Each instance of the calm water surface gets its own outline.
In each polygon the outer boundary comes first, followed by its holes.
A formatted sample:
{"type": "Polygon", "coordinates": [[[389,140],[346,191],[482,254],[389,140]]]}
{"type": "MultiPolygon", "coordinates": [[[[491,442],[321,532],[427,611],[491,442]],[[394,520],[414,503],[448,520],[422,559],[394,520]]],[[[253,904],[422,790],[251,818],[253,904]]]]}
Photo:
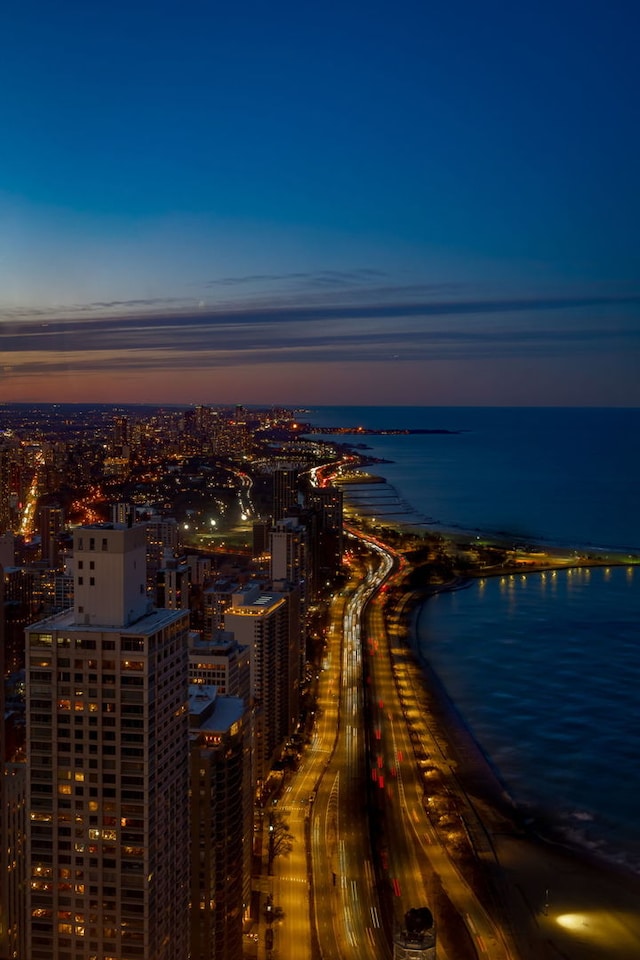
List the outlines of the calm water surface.
{"type": "MultiPolygon", "coordinates": [[[[640,870],[640,832],[637,815],[640,786],[640,626],[640,566],[487,579],[469,589],[432,598],[419,611],[416,643],[440,675],[449,694],[514,799],[541,820],[550,818],[571,839],[640,870]]],[[[542,542],[594,549],[609,548],[640,556],[640,513],[636,489],[640,463],[640,410],[399,408],[317,408],[307,419],[322,425],[451,430],[456,433],[355,438],[367,444],[371,456],[394,461],[370,468],[386,478],[388,487],[371,486],[368,500],[378,515],[439,528],[506,534],[520,541],[542,542]]]]}
{"type": "Polygon", "coordinates": [[[451,697],[514,800],[562,829],[566,836],[608,856],[640,868],[640,827],[638,823],[638,758],[640,754],[640,567],[549,572],[488,579],[461,591],[438,595],[423,605],[419,614],[417,636],[419,651],[435,668],[451,697]]]}
{"type": "Polygon", "coordinates": [[[640,516],[636,491],[640,465],[640,410],[594,409],[481,408],[329,407],[312,410],[306,419],[317,424],[343,426],[358,424],[371,428],[445,429],[456,433],[401,436],[369,436],[350,439],[365,443],[373,456],[394,461],[378,469],[412,507],[415,513],[443,527],[512,534],[515,538],[571,545],[640,550],[640,516]]]}

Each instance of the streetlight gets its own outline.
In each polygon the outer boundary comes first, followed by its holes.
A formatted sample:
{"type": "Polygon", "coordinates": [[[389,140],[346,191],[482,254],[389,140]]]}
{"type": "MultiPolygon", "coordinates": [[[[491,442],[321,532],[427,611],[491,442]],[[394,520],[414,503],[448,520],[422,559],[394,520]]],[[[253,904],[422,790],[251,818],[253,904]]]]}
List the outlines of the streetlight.
{"type": "Polygon", "coordinates": [[[272,870],[274,855],[274,843],[275,839],[274,834],[274,826],[272,820],[271,813],[270,816],[269,830],[268,845],[268,874],[272,874],[272,870]]]}

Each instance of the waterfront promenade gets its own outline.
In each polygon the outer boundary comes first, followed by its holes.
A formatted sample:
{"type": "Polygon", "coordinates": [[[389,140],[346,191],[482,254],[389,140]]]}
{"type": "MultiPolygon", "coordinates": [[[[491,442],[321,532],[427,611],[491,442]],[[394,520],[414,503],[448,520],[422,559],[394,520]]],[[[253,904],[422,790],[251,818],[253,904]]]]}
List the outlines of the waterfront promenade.
{"type": "MultiPolygon", "coordinates": [[[[494,892],[494,902],[511,928],[522,960],[595,960],[605,955],[610,960],[636,960],[640,955],[640,877],[587,854],[532,834],[507,797],[488,762],[463,724],[429,665],[415,661],[411,671],[418,715],[427,716],[433,735],[446,744],[456,776],[447,785],[459,791],[461,804],[471,804],[490,840],[495,859],[491,875],[494,892]]],[[[510,576],[520,572],[523,566],[532,570],[559,569],[575,566],[628,564],[628,559],[611,555],[589,560],[570,551],[528,551],[508,549],[493,569],[465,568],[464,576],[427,584],[428,561],[425,565],[423,589],[398,590],[395,599],[388,598],[388,614],[394,623],[395,639],[409,647],[412,639],[412,609],[431,593],[464,585],[464,578],[476,576],[510,576]]],[[[456,556],[460,544],[444,541],[444,550],[456,556]]],[[[416,582],[416,567],[407,567],[405,582],[416,582]]],[[[412,545],[411,535],[405,532],[404,545],[412,545]]]]}

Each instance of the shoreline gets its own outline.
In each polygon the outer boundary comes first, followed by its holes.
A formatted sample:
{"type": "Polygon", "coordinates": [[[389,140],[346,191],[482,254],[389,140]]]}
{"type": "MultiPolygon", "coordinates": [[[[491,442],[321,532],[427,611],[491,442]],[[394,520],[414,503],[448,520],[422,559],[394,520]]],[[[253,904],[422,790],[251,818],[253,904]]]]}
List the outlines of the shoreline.
{"type": "MultiPolygon", "coordinates": [[[[478,884],[478,868],[487,881],[485,900],[487,909],[503,922],[507,937],[518,947],[513,954],[520,960],[595,960],[605,956],[611,960],[636,960],[640,955],[640,875],[624,864],[612,861],[562,836],[541,818],[530,820],[528,811],[518,807],[506,791],[494,766],[477,742],[428,660],[420,655],[413,626],[419,607],[434,593],[468,586],[477,579],[572,567],[633,566],[640,563],[640,553],[626,549],[527,541],[515,536],[446,527],[376,514],[377,520],[365,513],[362,528],[373,530],[384,542],[391,531],[400,554],[431,541],[441,541],[457,560],[467,547],[480,543],[502,553],[501,562],[492,567],[475,564],[452,574],[450,580],[416,586],[405,583],[400,608],[405,647],[411,650],[425,703],[430,704],[429,718],[454,762],[458,793],[463,803],[467,801],[489,839],[493,857],[467,860],[465,872],[478,884]]],[[[343,487],[349,514],[357,513],[359,505],[349,501],[347,482],[343,487]]],[[[406,556],[411,569],[421,566],[406,556]]],[[[359,482],[368,482],[364,471],[359,482]]],[[[373,482],[387,482],[377,475],[373,482]]]]}
{"type": "Polygon", "coordinates": [[[640,954],[640,875],[622,864],[613,862],[563,838],[550,826],[547,834],[540,832],[508,794],[495,768],[469,729],[428,658],[420,654],[417,643],[417,619],[420,608],[439,587],[414,592],[404,618],[405,642],[413,654],[429,719],[451,754],[461,805],[469,804],[490,840],[492,856],[482,858],[480,866],[491,888],[484,891],[489,911],[498,909],[522,960],[596,960],[604,955],[613,960],[635,960],[640,954]]]}
{"type": "Polygon", "coordinates": [[[375,510],[376,503],[360,504],[348,496],[350,486],[386,485],[399,501],[407,502],[405,497],[383,476],[368,470],[391,461],[362,456],[355,450],[350,451],[358,459],[360,463],[351,465],[355,475],[333,481],[344,493],[345,503],[352,512],[362,511],[362,507],[369,507],[372,513],[362,513],[367,521],[377,518],[378,525],[394,528],[403,533],[420,537],[439,536],[454,543],[464,543],[478,541],[506,549],[519,549],[525,554],[543,553],[550,557],[565,556],[570,553],[593,565],[610,564],[640,563],[640,547],[586,543],[569,544],[543,537],[526,537],[514,531],[487,530],[479,527],[469,528],[431,518],[419,519],[422,515],[417,511],[412,512],[414,519],[400,520],[375,510]]]}
{"type": "MultiPolygon", "coordinates": [[[[583,543],[570,545],[558,540],[523,538],[523,534],[469,529],[441,523],[416,511],[411,518],[385,517],[373,503],[367,505],[363,485],[359,504],[349,496],[349,481],[340,485],[345,498],[345,516],[361,513],[362,527],[398,549],[414,570],[411,552],[436,540],[446,541],[453,567],[466,548],[481,541],[503,551],[502,562],[492,567],[471,564],[463,571],[444,573],[439,583],[403,582],[397,610],[403,646],[411,651],[422,694],[421,701],[430,704],[430,717],[448,756],[454,758],[455,774],[462,802],[468,797],[490,841],[494,859],[480,864],[492,893],[486,893],[487,910],[503,921],[507,937],[517,946],[512,955],[520,960],[619,960],[636,960],[640,955],[640,875],[619,863],[604,859],[595,852],[562,839],[540,819],[529,823],[527,811],[520,809],[508,795],[493,765],[477,742],[430,664],[418,652],[414,631],[410,631],[410,618],[430,594],[467,585],[478,578],[574,567],[631,566],[640,564],[640,549],[583,543]]],[[[372,483],[380,491],[384,482],[400,501],[402,494],[378,474],[383,462],[352,449],[360,463],[352,463],[353,483],[372,483]]],[[[479,864],[467,859],[466,870],[477,885],[479,864]]]]}

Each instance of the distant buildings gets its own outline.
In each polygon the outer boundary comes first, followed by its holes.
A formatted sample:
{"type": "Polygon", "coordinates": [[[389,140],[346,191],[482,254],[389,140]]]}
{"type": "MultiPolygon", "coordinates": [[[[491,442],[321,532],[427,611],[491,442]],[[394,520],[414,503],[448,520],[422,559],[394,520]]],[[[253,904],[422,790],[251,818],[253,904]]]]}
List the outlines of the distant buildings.
{"type": "Polygon", "coordinates": [[[9,529],[17,529],[22,503],[25,497],[31,476],[30,459],[26,450],[14,437],[4,438],[0,435],[0,534],[9,529]]]}
{"type": "Polygon", "coordinates": [[[242,918],[251,900],[253,804],[273,784],[268,775],[300,722],[300,693],[305,661],[305,619],[308,605],[339,565],[341,554],[341,496],[328,488],[300,503],[299,464],[276,468],[271,489],[268,458],[261,495],[267,519],[254,527],[260,561],[250,570],[229,564],[218,573],[215,555],[183,554],[180,534],[187,524],[166,515],[184,494],[189,525],[199,509],[187,499],[195,488],[214,498],[219,515],[236,504],[232,475],[255,447],[255,422],[240,405],[227,415],[208,407],[148,417],[96,414],[96,433],[56,415],[33,445],[7,431],[0,439],[0,669],[11,680],[3,717],[0,789],[0,960],[242,960],[242,918]],[[231,456],[234,469],[200,466],[203,452],[231,456]],[[69,516],[86,521],[69,533],[64,520],[69,516]],[[145,480],[156,495],[146,500],[145,480]],[[110,522],[96,522],[109,509],[110,522]]]}
{"type": "Polygon", "coordinates": [[[6,888],[7,912],[30,960],[86,960],[87,955],[124,960],[152,957],[156,960],[242,960],[242,915],[250,900],[254,788],[261,786],[297,722],[301,657],[299,587],[288,583],[284,592],[263,589],[260,584],[217,583],[210,594],[218,610],[207,617],[210,635],[188,634],[188,610],[151,607],[146,595],[146,525],[105,523],[78,527],[74,532],[73,607],[27,627],[26,746],[28,763],[17,767],[5,797],[12,797],[3,828],[13,841],[4,848],[27,853],[6,888]],[[21,920],[16,918],[21,895],[27,907],[21,920]]]}

